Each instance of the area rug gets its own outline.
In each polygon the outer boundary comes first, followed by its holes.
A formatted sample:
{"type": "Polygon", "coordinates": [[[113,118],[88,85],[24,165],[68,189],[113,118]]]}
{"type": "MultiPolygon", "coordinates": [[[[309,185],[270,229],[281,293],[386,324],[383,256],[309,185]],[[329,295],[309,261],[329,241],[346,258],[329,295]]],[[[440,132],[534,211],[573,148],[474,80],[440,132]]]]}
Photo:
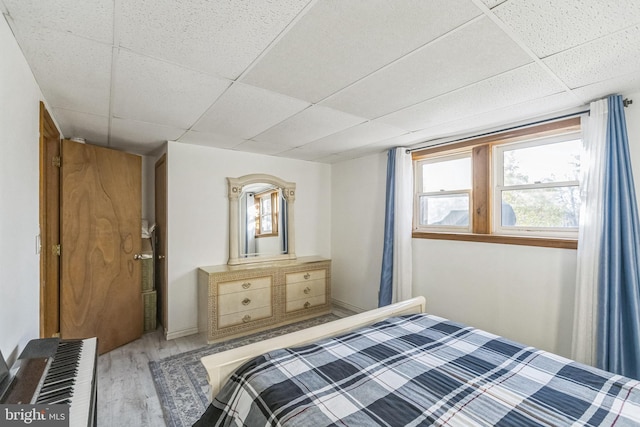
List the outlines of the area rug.
{"type": "Polygon", "coordinates": [[[208,404],[208,392],[209,388],[206,377],[206,372],[200,361],[201,357],[271,338],[338,319],[340,317],[333,314],[329,314],[312,319],[280,327],[263,332],[203,347],[156,361],[149,362],[149,366],[162,408],[165,421],[168,427],[183,427],[192,426],[204,412],[208,404]]]}

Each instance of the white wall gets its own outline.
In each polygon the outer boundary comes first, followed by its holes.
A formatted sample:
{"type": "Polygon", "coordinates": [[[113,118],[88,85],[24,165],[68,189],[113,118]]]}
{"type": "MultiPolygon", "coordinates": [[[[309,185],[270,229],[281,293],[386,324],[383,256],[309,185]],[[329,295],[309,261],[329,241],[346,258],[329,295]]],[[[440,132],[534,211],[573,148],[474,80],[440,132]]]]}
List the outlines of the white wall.
{"type": "Polygon", "coordinates": [[[29,340],[39,336],[39,256],[36,252],[36,237],[39,233],[39,103],[43,96],[3,16],[0,21],[0,139],[3,153],[0,157],[0,348],[5,358],[13,360],[29,340]]]}
{"type": "Polygon", "coordinates": [[[387,154],[382,153],[332,165],[332,250],[333,257],[332,266],[332,298],[340,304],[357,311],[365,310],[377,307],[382,257],[387,154]]]}
{"type": "Polygon", "coordinates": [[[296,256],[316,255],[331,258],[331,165],[289,159],[169,142],[167,149],[168,171],[168,299],[169,305],[168,314],[167,337],[171,338],[196,332],[197,326],[197,267],[226,264],[228,257],[228,205],[226,177],[236,177],[253,173],[263,173],[275,175],[284,180],[296,183],[295,216],[296,256]]]}
{"type": "MultiPolygon", "coordinates": [[[[512,339],[566,356],[570,355],[575,283],[576,251],[572,250],[483,243],[413,239],[413,294],[427,297],[427,307],[430,312],[502,335],[512,339]]],[[[332,238],[334,298],[362,310],[376,307],[381,262],[384,216],[384,200],[386,169],[386,154],[380,154],[332,165],[333,223],[332,238]]],[[[640,93],[623,95],[635,100],[625,111],[629,135],[632,164],[635,171],[636,191],[640,199],[640,151],[640,93]]]]}
{"type": "Polygon", "coordinates": [[[566,356],[570,355],[576,261],[576,250],[544,248],[524,246],[439,240],[413,239],[413,291],[415,295],[426,295],[429,312],[474,326],[534,346],[566,356]]]}
{"type": "Polygon", "coordinates": [[[640,92],[635,93],[624,94],[625,97],[635,101],[625,109],[625,115],[629,140],[629,144],[632,167],[634,172],[634,183],[636,191],[636,196],[639,203],[640,203],[640,92]]]}

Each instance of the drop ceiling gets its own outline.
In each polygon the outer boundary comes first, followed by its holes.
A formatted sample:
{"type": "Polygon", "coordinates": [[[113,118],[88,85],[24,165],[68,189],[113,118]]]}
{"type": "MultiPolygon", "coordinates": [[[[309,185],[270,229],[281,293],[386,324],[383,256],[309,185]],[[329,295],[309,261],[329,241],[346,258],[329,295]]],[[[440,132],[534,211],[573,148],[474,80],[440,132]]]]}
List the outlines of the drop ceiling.
{"type": "Polygon", "coordinates": [[[408,146],[573,109],[612,93],[626,94],[640,91],[640,1],[634,0],[225,0],[0,0],[1,8],[65,137],[84,137],[88,142],[147,155],[169,141],[328,163],[359,157],[399,145],[408,146]]]}

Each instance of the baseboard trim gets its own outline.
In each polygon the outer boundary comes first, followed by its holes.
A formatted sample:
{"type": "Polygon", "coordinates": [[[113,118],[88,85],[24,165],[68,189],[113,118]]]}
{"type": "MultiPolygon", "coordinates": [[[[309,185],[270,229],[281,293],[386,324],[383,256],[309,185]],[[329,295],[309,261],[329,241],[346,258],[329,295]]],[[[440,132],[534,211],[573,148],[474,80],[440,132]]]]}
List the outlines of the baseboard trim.
{"type": "Polygon", "coordinates": [[[178,331],[169,332],[165,330],[165,338],[166,340],[170,340],[178,338],[195,334],[197,334],[199,331],[197,327],[194,328],[186,329],[178,331]]]}
{"type": "Polygon", "coordinates": [[[351,304],[335,299],[332,298],[332,304],[338,308],[342,308],[343,309],[352,311],[356,313],[361,313],[368,310],[363,308],[355,306],[351,304]]]}

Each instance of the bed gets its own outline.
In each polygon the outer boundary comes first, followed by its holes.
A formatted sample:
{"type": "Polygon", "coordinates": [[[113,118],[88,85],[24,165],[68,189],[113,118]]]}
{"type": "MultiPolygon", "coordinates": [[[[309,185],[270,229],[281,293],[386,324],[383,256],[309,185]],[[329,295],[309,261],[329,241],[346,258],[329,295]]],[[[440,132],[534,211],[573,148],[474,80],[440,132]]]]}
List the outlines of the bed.
{"type": "Polygon", "coordinates": [[[606,372],[473,328],[425,313],[424,297],[407,301],[280,337],[203,358],[210,382],[213,400],[197,425],[246,426],[271,425],[294,426],[374,426],[439,425],[462,426],[478,425],[497,426],[636,426],[640,425],[640,382],[606,372]]]}

